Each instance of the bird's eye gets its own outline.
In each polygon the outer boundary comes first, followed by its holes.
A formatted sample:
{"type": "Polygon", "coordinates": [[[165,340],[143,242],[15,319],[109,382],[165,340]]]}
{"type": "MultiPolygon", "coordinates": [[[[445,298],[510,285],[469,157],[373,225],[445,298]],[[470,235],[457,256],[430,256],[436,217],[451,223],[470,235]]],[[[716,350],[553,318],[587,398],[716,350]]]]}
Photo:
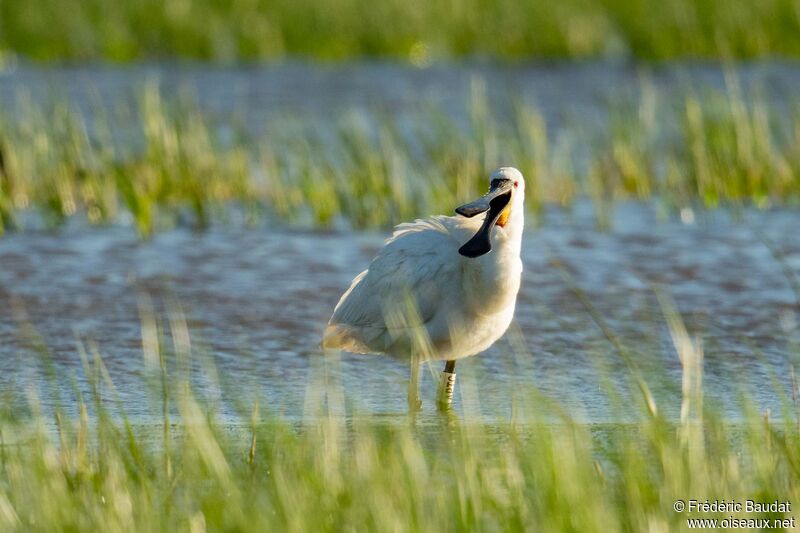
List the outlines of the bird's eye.
{"type": "Polygon", "coordinates": [[[515,181],[514,183],[514,187],[517,188],[518,186],[518,181],[515,181]]]}

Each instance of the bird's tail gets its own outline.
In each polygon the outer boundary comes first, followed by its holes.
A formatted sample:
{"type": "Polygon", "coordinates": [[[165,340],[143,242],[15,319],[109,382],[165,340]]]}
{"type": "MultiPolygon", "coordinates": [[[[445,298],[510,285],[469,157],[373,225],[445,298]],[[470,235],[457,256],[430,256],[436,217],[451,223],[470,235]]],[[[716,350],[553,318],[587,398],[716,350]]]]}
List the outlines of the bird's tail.
{"type": "Polygon", "coordinates": [[[325,329],[320,346],[323,350],[334,349],[355,353],[365,354],[373,352],[368,346],[355,335],[351,328],[342,325],[334,324],[329,324],[325,329]]]}

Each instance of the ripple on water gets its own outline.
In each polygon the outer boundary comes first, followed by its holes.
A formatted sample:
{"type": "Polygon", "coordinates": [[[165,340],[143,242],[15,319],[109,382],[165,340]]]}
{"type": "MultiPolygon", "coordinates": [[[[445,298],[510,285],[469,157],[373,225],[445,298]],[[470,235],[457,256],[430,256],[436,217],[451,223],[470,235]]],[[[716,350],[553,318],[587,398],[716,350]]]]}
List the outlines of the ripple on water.
{"type": "MultiPolygon", "coordinates": [[[[680,404],[680,365],[651,285],[660,283],[678,304],[690,332],[704,340],[706,396],[732,413],[739,390],[744,388],[762,409],[780,410],[775,389],[763,386],[775,376],[787,388],[792,363],[798,362],[796,327],[798,306],[780,265],[751,229],[755,226],[782,249],[793,268],[798,266],[800,244],[791,238],[800,222],[800,213],[788,211],[747,212],[744,223],[732,221],[723,211],[689,226],[677,221],[656,222],[651,206],[625,203],[616,210],[612,232],[597,232],[588,206],[581,204],[569,215],[555,210],[546,212],[547,226],[527,231],[523,247],[524,275],[516,316],[525,351],[514,352],[506,339],[481,356],[459,362],[459,377],[477,397],[480,410],[488,417],[509,417],[512,393],[533,386],[580,418],[595,422],[619,420],[603,388],[603,370],[611,372],[612,383],[622,384],[626,368],[551,261],[557,257],[639,363],[666,411],[675,414],[680,404]]],[[[155,411],[143,400],[141,338],[138,294],[148,292],[160,312],[173,298],[185,313],[199,369],[213,361],[220,379],[238,393],[262,394],[267,405],[289,417],[301,417],[310,376],[320,363],[318,341],[326,319],[351,278],[366,267],[385,236],[379,233],[328,233],[219,229],[200,234],[177,230],[140,243],[126,228],[76,230],[54,235],[43,233],[11,234],[0,241],[0,388],[42,379],[36,358],[30,356],[11,308],[19,301],[51,351],[57,369],[66,376],[76,375],[85,389],[75,338],[95,340],[130,415],[147,419],[155,411]]],[[[400,362],[378,357],[345,355],[328,372],[344,384],[353,411],[390,414],[404,412],[406,367],[400,362]]],[[[424,399],[430,408],[438,366],[424,376],[424,399]]],[[[73,393],[70,379],[58,380],[62,400],[73,393]]],[[[214,380],[198,379],[197,385],[216,392],[214,380]]]]}

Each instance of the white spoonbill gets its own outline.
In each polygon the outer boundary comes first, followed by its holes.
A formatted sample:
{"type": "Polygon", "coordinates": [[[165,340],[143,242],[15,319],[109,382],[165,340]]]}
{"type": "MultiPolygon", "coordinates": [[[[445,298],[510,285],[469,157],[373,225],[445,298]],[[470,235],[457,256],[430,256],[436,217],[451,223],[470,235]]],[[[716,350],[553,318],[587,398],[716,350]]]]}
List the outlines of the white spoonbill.
{"type": "Polygon", "coordinates": [[[455,380],[455,360],[485,351],[505,333],[512,320],[522,271],[520,252],[524,221],[524,178],[516,168],[502,167],[491,174],[489,192],[478,200],[456,208],[457,216],[436,216],[399,225],[369,266],[355,278],[336,306],[323,337],[322,346],[357,353],[385,354],[410,360],[409,406],[414,410],[421,405],[418,394],[419,361],[432,359],[446,361],[439,403],[444,408],[451,402],[455,380]],[[483,220],[474,217],[481,213],[487,213],[483,220]],[[413,313],[405,304],[413,301],[413,313]]]}

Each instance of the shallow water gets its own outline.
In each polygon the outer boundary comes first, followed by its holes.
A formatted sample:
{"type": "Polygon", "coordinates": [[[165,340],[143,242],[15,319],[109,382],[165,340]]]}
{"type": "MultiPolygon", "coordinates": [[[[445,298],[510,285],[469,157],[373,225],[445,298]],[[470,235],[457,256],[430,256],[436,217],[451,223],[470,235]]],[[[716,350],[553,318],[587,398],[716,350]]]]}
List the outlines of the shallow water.
{"type": "MultiPolygon", "coordinates": [[[[342,291],[378,250],[385,233],[305,233],[276,229],[217,228],[201,234],[177,229],[141,243],[129,227],[89,229],[77,224],[61,232],[12,233],[0,239],[0,391],[20,391],[36,383],[42,403],[73,402],[76,389],[88,390],[76,344],[96,342],[128,414],[146,422],[160,409],[146,402],[140,309],[141,294],[149,295],[161,319],[177,301],[190,331],[197,386],[228,414],[231,396],[264,396],[264,407],[296,420],[308,412],[304,405],[322,365],[317,346],[322,328],[342,291]],[[53,356],[57,386],[45,386],[44,365],[26,337],[24,324],[34,324],[53,356]]],[[[600,232],[590,205],[580,202],[572,212],[548,210],[543,227],[527,229],[523,250],[525,269],[514,334],[481,356],[458,362],[462,395],[455,404],[463,413],[508,418],[515,394],[534,387],[581,419],[596,422],[623,420],[630,413],[612,406],[602,376],[620,388],[628,370],[552,261],[559,258],[636,359],[664,411],[676,416],[680,405],[680,365],[651,285],[661,283],[679,305],[691,332],[703,340],[706,398],[732,416],[742,389],[763,409],[780,410],[778,390],[789,391],[791,365],[800,359],[797,299],[780,264],[753,230],[762,231],[785,255],[786,265],[800,276],[800,211],[684,213],[684,221],[657,217],[658,205],[626,204],[615,209],[611,231],[600,232]]],[[[210,68],[204,65],[40,68],[24,65],[0,72],[0,106],[6,115],[24,114],[24,101],[66,100],[88,117],[138,100],[146,83],[156,83],[166,95],[190,92],[209,119],[226,125],[239,121],[256,134],[280,116],[322,124],[349,110],[413,111],[430,102],[463,119],[478,80],[483,80],[490,104],[503,101],[510,94],[536,105],[555,132],[593,122],[603,128],[610,103],[637,102],[646,86],[667,97],[692,91],[729,90],[735,78],[748,98],[757,95],[775,105],[793,102],[800,77],[800,64],[772,62],[745,64],[727,69],[711,64],[675,64],[645,68],[619,63],[584,63],[495,66],[464,63],[420,69],[385,63],[365,63],[333,67],[296,63],[256,67],[210,68]]],[[[405,412],[405,365],[389,359],[344,355],[340,367],[348,411],[393,416],[405,412]]],[[[423,394],[427,409],[431,409],[438,366],[424,375],[423,394]]],[[[112,125],[124,131],[131,118],[111,112],[112,125]]]]}
{"type": "MultiPolygon", "coordinates": [[[[304,415],[307,392],[316,390],[310,367],[323,364],[317,346],[322,328],[338,298],[354,275],[366,266],[386,235],[379,233],[307,233],[276,230],[219,228],[201,234],[177,229],[141,243],[130,228],[116,227],[101,230],[73,228],[57,233],[33,232],[5,236],[0,243],[0,390],[20,390],[37,383],[44,405],[74,400],[73,375],[80,390],[87,390],[75,339],[96,342],[128,414],[145,422],[160,411],[145,401],[139,296],[148,294],[161,318],[177,301],[190,331],[197,385],[227,413],[231,396],[262,396],[262,406],[296,420],[304,415]],[[57,386],[45,386],[42,358],[33,354],[21,324],[34,324],[52,353],[57,386]]],[[[512,398],[533,387],[583,421],[602,422],[623,420],[628,414],[613,407],[603,386],[604,375],[619,387],[628,371],[551,259],[560,259],[634,356],[657,397],[660,408],[676,417],[680,404],[680,364],[651,284],[661,284],[677,303],[691,332],[703,340],[706,398],[732,416],[743,391],[763,410],[780,411],[779,391],[789,392],[791,366],[800,362],[800,333],[797,329],[798,303],[780,263],[757,235],[756,230],[776,245],[795,274],[800,276],[800,240],[794,238],[800,213],[789,211],[696,213],[692,222],[659,218],[652,204],[622,204],[614,212],[611,231],[599,231],[591,207],[581,202],[572,211],[548,210],[543,227],[528,227],[523,246],[524,272],[515,325],[524,340],[516,345],[506,338],[484,354],[457,363],[462,395],[455,400],[458,411],[500,419],[511,416],[512,398]]],[[[328,371],[342,380],[348,412],[395,416],[405,412],[406,365],[388,358],[343,355],[338,372],[332,362],[328,371]]],[[[423,376],[423,398],[428,410],[432,409],[438,364],[423,376]]]]}
{"type": "Polygon", "coordinates": [[[403,114],[412,111],[425,111],[424,104],[432,104],[462,119],[476,93],[485,91],[489,104],[508,104],[508,98],[519,99],[535,106],[543,114],[550,128],[603,126],[610,105],[631,105],[647,90],[669,101],[672,96],[718,91],[741,91],[745,98],[759,97],[773,105],[797,103],[796,89],[800,80],[800,63],[788,61],[765,61],[724,66],[703,62],[668,63],[652,66],[618,62],[591,61],[583,62],[525,63],[502,65],[471,62],[438,65],[422,68],[383,62],[363,62],[335,66],[300,62],[232,67],[213,67],[203,64],[148,64],[127,66],[77,65],[51,69],[24,64],[0,72],[0,107],[9,113],[23,113],[27,103],[66,102],[90,119],[100,112],[115,128],[126,128],[131,115],[117,112],[127,104],[140,102],[144,87],[158,86],[166,96],[182,95],[193,100],[212,123],[241,123],[257,135],[275,118],[287,117],[318,122],[333,118],[344,111],[371,109],[403,114]]]}

